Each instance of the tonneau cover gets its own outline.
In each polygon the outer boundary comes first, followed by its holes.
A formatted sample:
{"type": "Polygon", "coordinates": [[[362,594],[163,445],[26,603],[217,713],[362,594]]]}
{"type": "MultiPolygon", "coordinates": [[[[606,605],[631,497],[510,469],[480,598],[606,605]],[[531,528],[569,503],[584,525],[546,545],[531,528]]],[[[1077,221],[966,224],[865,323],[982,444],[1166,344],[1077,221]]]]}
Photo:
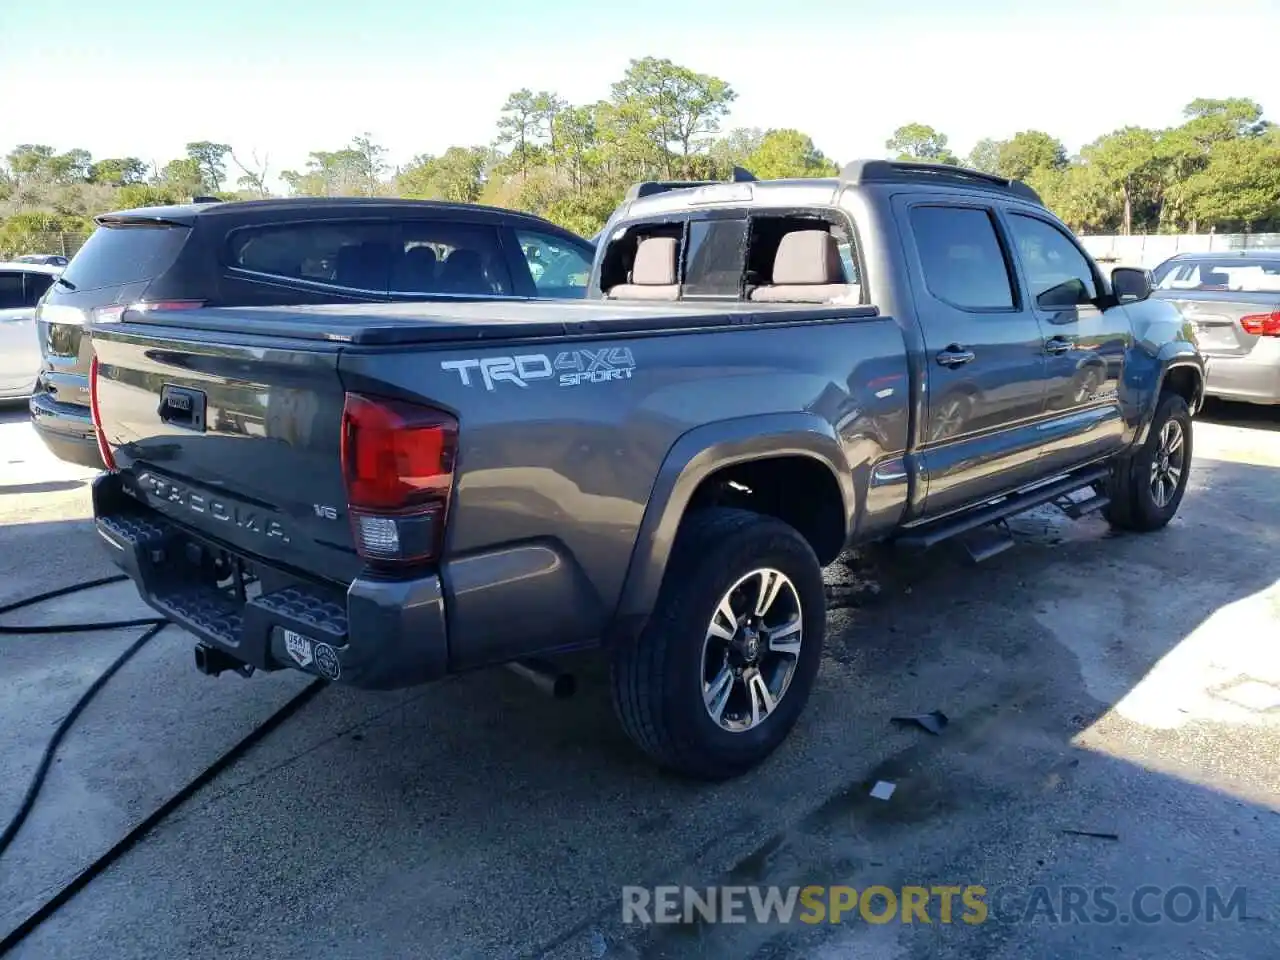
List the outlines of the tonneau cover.
{"type": "Polygon", "coordinates": [[[129,323],[242,334],[367,345],[448,342],[586,335],[594,333],[620,334],[647,331],[829,320],[878,316],[878,310],[872,306],[771,304],[733,302],[641,304],[606,301],[489,299],[480,301],[305,305],[282,307],[224,307],[174,311],[130,311],[125,318],[129,323]]]}

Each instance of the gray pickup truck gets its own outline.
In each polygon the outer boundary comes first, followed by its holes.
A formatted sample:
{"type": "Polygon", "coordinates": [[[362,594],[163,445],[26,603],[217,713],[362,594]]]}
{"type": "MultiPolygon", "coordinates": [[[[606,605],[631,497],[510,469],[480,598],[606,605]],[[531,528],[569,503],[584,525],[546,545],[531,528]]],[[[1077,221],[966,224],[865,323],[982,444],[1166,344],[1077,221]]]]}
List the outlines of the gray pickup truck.
{"type": "Polygon", "coordinates": [[[789,733],[807,701],[821,658],[826,617],[822,572],[847,547],[881,540],[918,550],[957,536],[979,560],[1010,544],[1003,520],[1030,507],[1053,502],[1074,517],[1098,509],[1119,529],[1154,532],[1172,519],[1186,486],[1205,368],[1176,307],[1151,298],[1147,273],[1119,268],[1107,278],[1027,186],[959,168],[864,160],[831,179],[634,187],[602,233],[586,300],[152,310],[93,325],[92,412],[107,470],[93,485],[97,529],[149,604],[197,637],[196,664],[205,672],[295,669],[358,687],[388,690],[501,663],[563,690],[551,664],[558,653],[601,646],[610,661],[615,708],[629,736],[661,765],[696,777],[730,778],[761,762],[789,733]]]}

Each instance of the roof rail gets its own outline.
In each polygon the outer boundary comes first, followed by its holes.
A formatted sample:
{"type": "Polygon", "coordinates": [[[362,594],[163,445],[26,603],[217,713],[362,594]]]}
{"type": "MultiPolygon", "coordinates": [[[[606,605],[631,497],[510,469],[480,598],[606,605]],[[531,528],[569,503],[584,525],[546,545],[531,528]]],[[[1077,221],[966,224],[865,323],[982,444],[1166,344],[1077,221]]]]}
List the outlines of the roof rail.
{"type": "Polygon", "coordinates": [[[1043,206],[1043,201],[1037,192],[1025,183],[974,169],[954,165],[914,161],[873,160],[854,160],[843,167],[840,180],[853,185],[868,183],[892,183],[951,182],[956,185],[966,185],[1001,190],[1043,206]]]}
{"type": "MultiPolygon", "coordinates": [[[[726,181],[706,180],[697,181],[646,181],[633,184],[627,191],[624,197],[624,202],[674,190],[685,189],[713,185],[726,181]]],[[[742,167],[734,165],[729,182],[755,182],[759,179],[742,167]]]]}

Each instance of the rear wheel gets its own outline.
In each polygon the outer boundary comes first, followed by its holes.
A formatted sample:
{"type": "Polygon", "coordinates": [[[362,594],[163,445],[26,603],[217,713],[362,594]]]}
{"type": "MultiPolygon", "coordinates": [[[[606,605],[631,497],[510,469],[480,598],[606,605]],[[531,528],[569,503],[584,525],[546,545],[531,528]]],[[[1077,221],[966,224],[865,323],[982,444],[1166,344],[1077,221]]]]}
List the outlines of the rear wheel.
{"type": "Polygon", "coordinates": [[[1144,445],[1114,465],[1108,491],[1111,501],[1104,512],[1113,527],[1139,532],[1150,532],[1165,527],[1178,510],[1186,489],[1192,458],[1192,419],[1185,399],[1174,393],[1163,393],[1144,445]]]}
{"type": "Polygon", "coordinates": [[[820,564],[808,542],[792,527],[776,519],[742,510],[716,508],[689,515],[677,538],[659,597],[646,627],[636,639],[620,642],[612,655],[612,684],[615,708],[627,735],[660,765],[685,775],[714,780],[737,776],[764,760],[787,737],[807,702],[820,661],[825,629],[825,601],[820,564]]]}

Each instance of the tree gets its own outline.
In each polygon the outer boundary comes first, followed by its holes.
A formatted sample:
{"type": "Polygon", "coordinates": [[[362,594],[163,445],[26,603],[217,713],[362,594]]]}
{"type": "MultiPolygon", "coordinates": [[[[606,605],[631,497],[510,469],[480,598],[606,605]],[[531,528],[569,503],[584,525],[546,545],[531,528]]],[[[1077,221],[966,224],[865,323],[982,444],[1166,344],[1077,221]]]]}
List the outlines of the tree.
{"type": "Polygon", "coordinates": [[[142,184],[145,180],[148,168],[144,161],[135,157],[105,159],[92,164],[88,172],[88,179],[94,183],[117,187],[133,184],[142,184]]]}
{"type": "Polygon", "coordinates": [[[55,155],[44,162],[41,172],[51,183],[63,185],[88,182],[92,163],[91,154],[85,149],[73,149],[61,154],[55,155]]]}
{"type": "Polygon", "coordinates": [[[511,146],[511,157],[522,176],[528,176],[531,149],[539,131],[541,116],[537,99],[531,90],[524,88],[509,95],[502,108],[498,123],[497,144],[511,146]]]}
{"type": "Polygon", "coordinates": [[[476,202],[481,195],[484,185],[484,174],[491,157],[489,148],[477,146],[473,147],[451,147],[439,158],[426,155],[418,156],[396,179],[401,196],[420,199],[432,199],[463,203],[476,202]]]}
{"type": "Polygon", "coordinates": [[[568,103],[553,92],[542,91],[533,97],[534,118],[539,138],[545,138],[545,145],[553,166],[559,166],[559,152],[558,123],[560,115],[569,107],[568,103]]]}
{"type": "Polygon", "coordinates": [[[140,183],[138,184],[128,184],[120,188],[117,192],[114,205],[119,209],[166,205],[180,202],[188,196],[180,193],[171,186],[140,183]]]}
{"type": "Polygon", "coordinates": [[[264,199],[271,195],[267,185],[267,178],[269,171],[269,155],[264,156],[260,161],[256,149],[251,154],[252,166],[246,165],[232,150],[230,154],[232,161],[241,171],[241,176],[237,178],[237,185],[243,190],[264,199]]]}
{"type": "Polygon", "coordinates": [[[1182,129],[1197,139],[1206,147],[1215,142],[1242,137],[1262,135],[1271,124],[1263,120],[1263,109],[1257,102],[1247,98],[1208,99],[1198,98],[1187,105],[1182,112],[1186,120],[1182,129]]]}
{"type": "Polygon", "coordinates": [[[207,190],[204,171],[201,169],[199,161],[191,157],[173,159],[162,168],[157,185],[182,198],[189,199],[202,194],[207,190]]]}
{"type": "Polygon", "coordinates": [[[1150,224],[1152,211],[1158,209],[1163,187],[1160,164],[1156,148],[1157,136],[1153,131],[1137,127],[1126,127],[1098,139],[1082,150],[1082,157],[1099,172],[1122,199],[1122,232],[1126,235],[1132,234],[1136,210],[1145,224],[1150,224]]]}
{"type": "Polygon", "coordinates": [[[675,64],[669,59],[647,58],[632,60],[623,79],[612,86],[612,98],[615,105],[633,107],[652,118],[647,130],[658,152],[663,156],[666,176],[692,176],[692,157],[707,147],[737,94],[725,81],[675,64]]]}
{"type": "Polygon", "coordinates": [[[371,196],[379,194],[383,188],[381,178],[388,168],[383,158],[386,152],[385,148],[373,142],[368,133],[353,138],[350,145],[337,151],[314,151],[309,154],[307,169],[303,172],[290,170],[282,171],[280,176],[294,196],[371,196]]]}
{"type": "Polygon", "coordinates": [[[727,177],[734,166],[750,169],[750,158],[760,147],[766,134],[765,130],[758,128],[735,128],[713,142],[707,151],[717,178],[727,177]]]}
{"type": "Polygon", "coordinates": [[[1251,137],[1222,140],[1213,146],[1206,169],[1189,178],[1185,185],[1184,196],[1195,219],[1216,223],[1239,224],[1249,233],[1257,223],[1280,218],[1280,142],[1273,138],[1251,137]]]}
{"type": "Polygon", "coordinates": [[[1068,165],[1066,151],[1061,141],[1044,132],[1033,130],[1018,132],[1013,138],[997,145],[995,172],[1004,177],[1016,180],[1027,181],[1036,171],[1060,171],[1068,165]]]}
{"type": "Polygon", "coordinates": [[[968,167],[993,174],[998,173],[999,151],[1003,142],[988,138],[980,139],[975,144],[966,161],[968,167]]]}
{"type": "Polygon", "coordinates": [[[39,178],[44,171],[46,164],[56,155],[53,147],[41,144],[20,144],[12,149],[6,157],[7,164],[16,183],[20,185],[30,178],[39,178]]]}
{"type": "Polygon", "coordinates": [[[210,193],[219,193],[226,176],[225,158],[231,151],[230,145],[206,141],[194,141],[186,144],[187,158],[194,162],[200,177],[204,190],[210,193]]]}
{"type": "Polygon", "coordinates": [[[373,196],[380,192],[380,181],[387,168],[384,158],[387,152],[385,148],[373,142],[370,134],[366,133],[353,138],[350,149],[354,156],[354,171],[359,180],[364,195],[373,196]]]}
{"type": "Polygon", "coordinates": [[[898,128],[890,139],[886,141],[886,148],[897,155],[895,159],[921,161],[948,164],[958,164],[958,158],[948,147],[948,137],[930,126],[919,123],[911,123],[898,128]]]}
{"type": "Polygon", "coordinates": [[[746,168],[760,179],[776,179],[833,176],[837,171],[836,165],[818,150],[810,137],[795,129],[769,130],[746,160],[746,168]]]}

